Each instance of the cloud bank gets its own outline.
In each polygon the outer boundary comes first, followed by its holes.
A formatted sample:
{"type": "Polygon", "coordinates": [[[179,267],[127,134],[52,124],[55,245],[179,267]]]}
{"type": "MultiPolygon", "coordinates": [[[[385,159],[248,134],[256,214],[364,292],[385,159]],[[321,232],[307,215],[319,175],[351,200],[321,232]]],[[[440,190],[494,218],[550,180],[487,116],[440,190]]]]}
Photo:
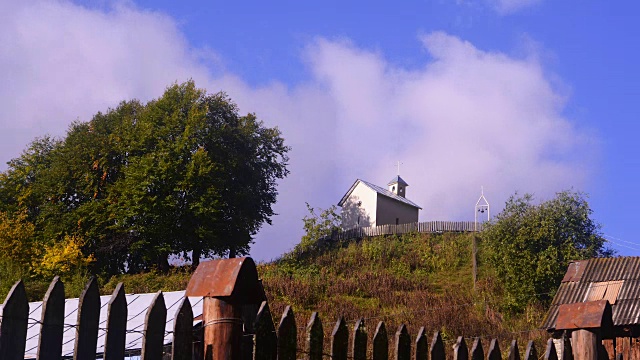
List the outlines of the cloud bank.
{"type": "Polygon", "coordinates": [[[563,115],[567,96],[556,88],[535,54],[521,59],[504,53],[484,51],[461,39],[440,32],[421,36],[415,46],[423,46],[427,53],[420,68],[407,69],[391,64],[382,53],[359,47],[348,40],[319,38],[309,44],[301,57],[309,70],[310,79],[296,84],[282,84],[275,79],[269,86],[253,87],[236,74],[212,75],[211,65],[198,57],[200,50],[191,48],[171,17],[125,5],[105,9],[89,9],[66,2],[32,2],[0,5],[0,75],[5,81],[0,84],[0,106],[5,110],[0,117],[0,162],[16,157],[29,141],[44,134],[63,135],[69,123],[75,119],[89,120],[91,115],[132,97],[147,100],[161,95],[167,84],[192,78],[210,92],[225,90],[244,112],[254,112],[270,126],[278,126],[292,149],[289,178],[282,181],[273,226],[265,226],[257,238],[251,255],[259,259],[273,258],[295,245],[300,237],[306,202],[324,208],[336,203],[358,177],[384,186],[396,173],[395,162],[402,161],[401,175],[410,185],[406,196],[424,208],[420,220],[473,220],[473,208],[482,185],[495,213],[513,191],[533,192],[542,197],[572,186],[582,188],[590,177],[589,160],[598,154],[594,139],[563,115]]]}

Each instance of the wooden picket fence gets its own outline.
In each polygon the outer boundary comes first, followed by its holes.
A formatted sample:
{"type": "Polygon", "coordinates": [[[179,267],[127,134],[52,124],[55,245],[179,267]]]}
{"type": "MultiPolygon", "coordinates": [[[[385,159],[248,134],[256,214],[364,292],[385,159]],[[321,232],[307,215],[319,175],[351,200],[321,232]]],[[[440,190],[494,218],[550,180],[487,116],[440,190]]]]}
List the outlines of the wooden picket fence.
{"type": "MultiPolygon", "coordinates": [[[[42,319],[29,319],[29,305],[23,282],[19,281],[11,289],[4,303],[0,320],[0,360],[17,360],[25,358],[25,345],[28,326],[40,325],[37,359],[61,359],[63,344],[65,296],[63,284],[57,276],[50,285],[42,303],[42,319]]],[[[107,360],[117,359],[122,360],[125,355],[125,345],[127,318],[127,306],[123,284],[117,285],[108,303],[105,337],[104,353],[96,354],[101,304],[97,280],[93,277],[85,287],[79,299],[75,329],[74,359],[96,359],[97,355],[107,360]]],[[[167,312],[162,292],[158,292],[147,309],[144,324],[141,352],[141,359],[163,359],[166,317],[167,312]]],[[[178,307],[173,326],[171,359],[191,360],[193,355],[193,340],[194,336],[192,307],[186,296],[178,307]]]]}
{"type": "MultiPolygon", "coordinates": [[[[285,309],[277,329],[275,328],[268,305],[265,301],[258,311],[253,338],[253,360],[295,360],[302,356],[308,360],[320,360],[327,358],[338,360],[367,360],[369,349],[372,360],[387,360],[391,357],[396,360],[443,360],[447,359],[447,352],[440,332],[435,332],[429,342],[425,327],[421,327],[413,343],[406,326],[402,324],[395,333],[392,354],[389,353],[389,335],[384,322],[380,321],[376,328],[370,348],[367,343],[367,332],[363,318],[357,321],[351,334],[351,347],[349,347],[350,334],[344,318],[338,319],[331,334],[330,349],[324,349],[324,334],[322,322],[317,312],[312,313],[304,334],[305,343],[302,349],[297,348],[297,326],[293,311],[289,305],[285,309]]],[[[492,338],[486,357],[480,338],[475,338],[469,352],[464,336],[458,336],[451,355],[454,360],[503,360],[498,340],[492,338]]],[[[559,360],[553,339],[548,339],[543,360],[559,360]]],[[[537,350],[533,341],[528,342],[523,360],[538,360],[537,350]]],[[[517,341],[513,340],[510,344],[507,356],[509,360],[521,360],[517,341]]],[[[571,354],[570,342],[566,341],[563,345],[565,354],[571,354]]]]}
{"type": "Polygon", "coordinates": [[[433,233],[456,232],[465,232],[482,231],[484,225],[480,222],[476,223],[472,221],[432,221],[428,222],[420,222],[401,224],[396,225],[392,224],[383,225],[372,227],[361,227],[345,230],[338,231],[331,235],[331,240],[335,241],[339,241],[369,237],[410,233],[433,233]]]}
{"type": "MultiPolygon", "coordinates": [[[[399,327],[391,339],[383,320],[377,324],[370,347],[364,319],[358,320],[350,333],[344,318],[338,319],[331,332],[330,347],[326,350],[322,320],[317,312],[313,313],[305,328],[303,348],[298,347],[298,328],[292,307],[287,306],[276,329],[268,304],[265,300],[256,312],[254,307],[249,320],[245,320],[245,332],[239,335],[243,338],[234,340],[241,344],[241,351],[228,359],[259,360],[294,360],[303,357],[309,360],[320,360],[324,358],[363,360],[370,358],[374,360],[387,360],[391,357],[397,360],[446,360],[502,360],[502,355],[498,340],[492,339],[486,357],[480,338],[475,338],[469,352],[464,336],[458,337],[452,353],[448,355],[441,334],[436,331],[429,341],[425,327],[421,328],[413,341],[405,324],[399,327]],[[393,345],[390,350],[389,340],[393,340],[393,345]]],[[[40,325],[37,359],[63,359],[62,349],[64,322],[64,286],[57,276],[52,282],[43,300],[41,320],[29,319],[29,307],[24,285],[21,280],[13,286],[3,305],[0,321],[0,359],[5,360],[25,359],[25,341],[28,325],[40,325]]],[[[96,353],[101,303],[96,278],[90,280],[79,298],[73,355],[73,359],[122,359],[126,356],[125,340],[127,329],[127,305],[123,284],[118,284],[108,302],[104,347],[104,352],[96,353]]],[[[189,298],[185,296],[177,309],[171,334],[170,349],[165,345],[165,330],[167,311],[162,292],[157,292],[146,310],[142,344],[138,354],[144,360],[178,359],[183,360],[203,360],[203,347],[226,347],[230,344],[204,344],[202,338],[194,334],[203,330],[194,328],[194,318],[189,298]]],[[[549,339],[543,356],[544,360],[558,360],[555,343],[549,339]]],[[[526,347],[524,360],[538,360],[535,344],[531,340],[526,347]]],[[[513,340],[510,345],[507,356],[509,360],[521,360],[517,342],[513,340]]],[[[569,341],[564,341],[562,354],[572,354],[569,341]]],[[[566,355],[562,359],[572,359],[566,355]]]]}

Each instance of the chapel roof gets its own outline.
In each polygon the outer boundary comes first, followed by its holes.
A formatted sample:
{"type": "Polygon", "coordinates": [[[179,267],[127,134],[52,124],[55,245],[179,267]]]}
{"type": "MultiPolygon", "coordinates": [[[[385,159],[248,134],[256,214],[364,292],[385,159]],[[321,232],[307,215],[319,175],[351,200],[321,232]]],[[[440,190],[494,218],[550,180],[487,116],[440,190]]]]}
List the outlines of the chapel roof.
{"type": "MultiPolygon", "coordinates": [[[[338,204],[338,206],[342,206],[358,184],[361,183],[379,194],[419,209],[423,209],[421,207],[409,200],[404,197],[397,195],[390,191],[381,187],[360,179],[357,179],[346,194],[342,198],[338,204]]],[[[398,177],[399,179],[404,182],[405,181],[398,177]]]]}
{"type": "Polygon", "coordinates": [[[395,176],[387,185],[391,185],[397,183],[401,185],[408,186],[410,185],[404,181],[399,175],[395,176]]]}

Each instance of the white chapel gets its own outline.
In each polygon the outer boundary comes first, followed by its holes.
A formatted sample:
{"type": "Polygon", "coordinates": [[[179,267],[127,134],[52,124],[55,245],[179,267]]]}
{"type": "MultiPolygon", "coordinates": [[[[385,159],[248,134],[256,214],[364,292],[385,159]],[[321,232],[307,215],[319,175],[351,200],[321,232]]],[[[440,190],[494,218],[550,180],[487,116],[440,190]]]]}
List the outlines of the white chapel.
{"type": "Polygon", "coordinates": [[[342,209],[341,213],[342,219],[342,228],[347,229],[358,227],[376,226],[390,224],[401,224],[418,222],[419,211],[423,208],[406,198],[406,189],[409,185],[398,175],[389,182],[386,189],[363,180],[357,179],[338,204],[342,209]]]}

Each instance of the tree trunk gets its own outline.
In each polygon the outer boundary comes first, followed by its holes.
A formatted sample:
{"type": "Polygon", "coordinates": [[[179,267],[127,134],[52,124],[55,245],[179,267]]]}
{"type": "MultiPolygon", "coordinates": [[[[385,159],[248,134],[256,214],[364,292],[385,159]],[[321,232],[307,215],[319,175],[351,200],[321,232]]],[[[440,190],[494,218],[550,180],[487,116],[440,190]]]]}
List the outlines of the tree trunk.
{"type": "Polygon", "coordinates": [[[192,251],[192,266],[195,268],[197,268],[200,262],[200,259],[202,252],[201,248],[197,247],[199,248],[194,248],[192,251]]]}

